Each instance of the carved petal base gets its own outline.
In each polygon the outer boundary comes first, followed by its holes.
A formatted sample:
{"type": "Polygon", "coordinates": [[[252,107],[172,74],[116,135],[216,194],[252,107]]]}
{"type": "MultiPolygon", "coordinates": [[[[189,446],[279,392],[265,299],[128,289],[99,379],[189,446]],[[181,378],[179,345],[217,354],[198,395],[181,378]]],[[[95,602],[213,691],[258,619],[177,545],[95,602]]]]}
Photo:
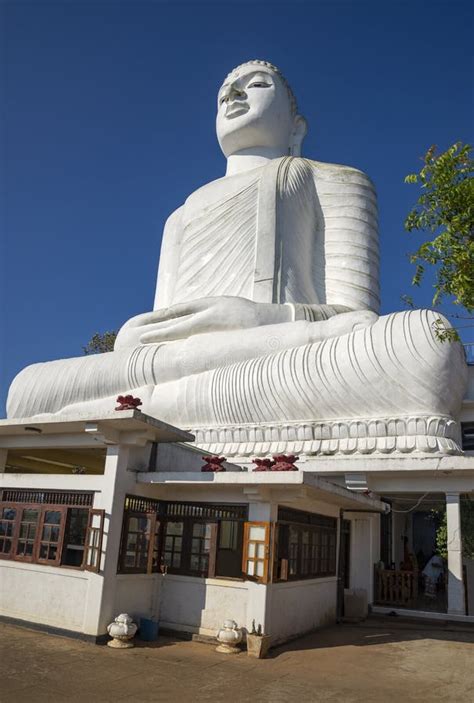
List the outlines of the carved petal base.
{"type": "Polygon", "coordinates": [[[233,458],[255,456],[267,456],[282,452],[298,454],[304,456],[324,455],[387,454],[402,454],[413,453],[455,455],[461,453],[459,442],[459,424],[447,416],[425,416],[421,415],[378,419],[350,419],[324,422],[229,426],[218,428],[190,428],[196,439],[196,443],[201,449],[233,458]]]}

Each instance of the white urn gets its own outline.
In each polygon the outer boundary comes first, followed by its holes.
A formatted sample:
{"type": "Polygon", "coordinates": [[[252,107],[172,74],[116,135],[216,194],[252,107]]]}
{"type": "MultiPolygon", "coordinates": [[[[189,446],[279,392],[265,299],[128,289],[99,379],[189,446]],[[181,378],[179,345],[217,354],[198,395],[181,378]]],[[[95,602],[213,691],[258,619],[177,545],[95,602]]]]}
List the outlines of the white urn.
{"type": "Polygon", "coordinates": [[[133,621],[133,619],[128,614],[124,613],[118,616],[112,623],[108,625],[107,630],[109,634],[113,639],[107,642],[107,646],[114,648],[130,648],[135,645],[130,641],[136,634],[138,627],[133,621]]]}
{"type": "Polygon", "coordinates": [[[218,632],[216,637],[219,643],[220,644],[216,647],[216,651],[228,654],[234,654],[239,653],[238,646],[242,640],[243,635],[241,630],[235,621],[229,619],[224,621],[223,626],[218,632]]]}

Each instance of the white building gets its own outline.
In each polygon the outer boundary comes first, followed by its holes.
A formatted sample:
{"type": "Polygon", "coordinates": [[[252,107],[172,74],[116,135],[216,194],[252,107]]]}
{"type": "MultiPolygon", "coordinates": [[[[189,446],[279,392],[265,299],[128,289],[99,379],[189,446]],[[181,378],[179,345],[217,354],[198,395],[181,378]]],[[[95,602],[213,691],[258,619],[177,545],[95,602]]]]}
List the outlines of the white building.
{"type": "Polygon", "coordinates": [[[344,584],[339,577],[345,557],[354,564],[345,586],[365,589],[370,602],[373,598],[372,566],[379,558],[379,515],[387,508],[382,502],[328,482],[311,472],[247,472],[232,464],[223,473],[201,472],[201,453],[187,445],[174,443],[192,440],[188,434],[136,411],[121,411],[99,418],[57,422],[0,422],[2,460],[0,517],[1,521],[0,601],[2,617],[96,639],[106,634],[106,626],[118,612],[127,611],[135,618],[159,619],[161,629],[213,636],[228,616],[250,630],[253,620],[271,634],[274,643],[336,621],[344,584]],[[342,528],[351,528],[350,546],[342,528]]]}

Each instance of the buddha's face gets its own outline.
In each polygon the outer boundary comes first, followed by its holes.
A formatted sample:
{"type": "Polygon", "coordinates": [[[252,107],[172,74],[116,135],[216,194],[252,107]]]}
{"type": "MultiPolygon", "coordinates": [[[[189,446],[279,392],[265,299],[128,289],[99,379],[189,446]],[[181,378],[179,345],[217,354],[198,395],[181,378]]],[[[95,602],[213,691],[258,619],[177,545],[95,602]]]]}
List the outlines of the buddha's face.
{"type": "Polygon", "coordinates": [[[218,92],[218,107],[216,121],[216,128],[219,144],[226,157],[243,150],[257,149],[263,147],[278,150],[283,154],[288,153],[291,137],[294,127],[295,117],[292,112],[291,101],[286,87],[278,75],[268,68],[257,65],[249,65],[235,70],[225,81],[218,92]]]}

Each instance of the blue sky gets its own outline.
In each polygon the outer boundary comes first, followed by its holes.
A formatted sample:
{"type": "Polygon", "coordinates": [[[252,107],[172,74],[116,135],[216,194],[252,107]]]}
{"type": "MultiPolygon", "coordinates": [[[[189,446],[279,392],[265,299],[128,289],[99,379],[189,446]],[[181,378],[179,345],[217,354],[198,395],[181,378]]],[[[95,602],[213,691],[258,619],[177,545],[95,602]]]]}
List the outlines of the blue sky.
{"type": "MultiPolygon", "coordinates": [[[[404,176],[419,167],[419,158],[433,142],[444,148],[457,140],[472,141],[472,77],[468,49],[472,36],[472,15],[467,2],[392,2],[361,0],[346,2],[169,2],[134,0],[2,2],[2,101],[6,106],[2,132],[0,364],[1,368],[0,417],[8,386],[14,375],[28,363],[82,354],[82,347],[95,332],[118,328],[128,317],[152,308],[163,221],[193,189],[223,174],[224,162],[214,135],[215,95],[229,69],[251,58],[262,58],[278,65],[291,83],[310,126],[303,153],[310,158],[355,166],[367,172],[376,183],[379,197],[382,265],[382,312],[401,309],[400,295],[410,290],[411,269],[406,256],[419,240],[403,232],[403,220],[416,198],[416,187],[403,184],[404,176]]],[[[420,305],[430,305],[430,283],[415,298],[420,305]]]]}

